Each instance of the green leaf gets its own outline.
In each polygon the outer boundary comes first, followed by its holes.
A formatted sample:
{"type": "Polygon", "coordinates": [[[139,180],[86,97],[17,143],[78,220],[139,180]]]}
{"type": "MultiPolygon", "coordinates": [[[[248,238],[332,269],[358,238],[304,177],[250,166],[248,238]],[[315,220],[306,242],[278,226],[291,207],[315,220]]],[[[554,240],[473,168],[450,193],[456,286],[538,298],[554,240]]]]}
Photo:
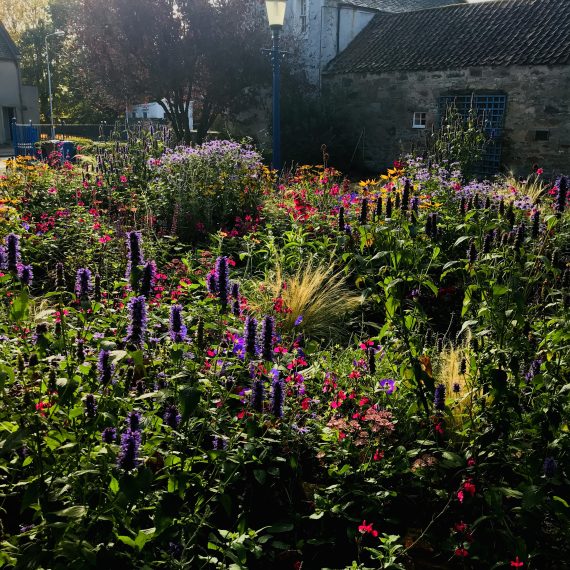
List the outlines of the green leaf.
{"type": "Polygon", "coordinates": [[[462,243],[470,239],[470,236],[461,236],[461,237],[457,239],[453,246],[454,247],[456,247],[462,243]]]}
{"type": "Polygon", "coordinates": [[[278,523],[278,524],[270,526],[267,530],[268,533],[273,534],[279,533],[290,532],[294,527],[293,523],[278,523]]]}
{"type": "Polygon", "coordinates": [[[501,296],[509,292],[510,292],[510,290],[507,286],[503,285],[495,285],[497,284],[493,285],[493,295],[496,296],[501,296]]]}
{"type": "Polygon", "coordinates": [[[156,532],[156,528],[152,527],[152,528],[140,530],[136,537],[134,542],[139,551],[143,549],[146,543],[151,540],[154,536],[156,532]]]}
{"type": "Polygon", "coordinates": [[[10,314],[11,318],[14,322],[19,322],[24,319],[26,315],[29,303],[29,297],[28,293],[26,289],[24,289],[17,298],[13,300],[10,310],[10,314]]]}
{"type": "Polygon", "coordinates": [[[553,500],[560,502],[564,507],[569,508],[570,508],[570,506],[567,501],[562,498],[558,496],[553,496],[553,500]]]}
{"type": "Polygon", "coordinates": [[[86,514],[87,510],[86,506],[79,505],[69,507],[65,509],[55,512],[55,515],[62,517],[69,518],[77,519],[81,518],[86,514]]]}
{"type": "Polygon", "coordinates": [[[123,543],[133,548],[135,548],[136,547],[135,542],[133,539],[127,536],[123,535],[119,535],[118,534],[117,539],[123,543]]]}
{"type": "Polygon", "coordinates": [[[113,494],[117,494],[119,490],[119,483],[117,479],[113,477],[111,477],[111,480],[109,484],[109,488],[113,494]]]}

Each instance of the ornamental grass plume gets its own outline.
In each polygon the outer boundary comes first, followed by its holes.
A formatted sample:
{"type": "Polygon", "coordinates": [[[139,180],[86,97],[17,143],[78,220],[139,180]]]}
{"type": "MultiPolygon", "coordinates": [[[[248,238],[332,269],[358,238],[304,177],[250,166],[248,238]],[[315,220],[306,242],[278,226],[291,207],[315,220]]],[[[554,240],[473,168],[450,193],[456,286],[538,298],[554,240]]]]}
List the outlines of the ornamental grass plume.
{"type": "Polygon", "coordinates": [[[251,307],[261,312],[269,312],[273,307],[275,298],[281,298],[283,309],[280,313],[279,320],[281,330],[286,333],[296,329],[301,329],[305,336],[324,338],[344,333],[343,324],[348,316],[362,303],[362,297],[349,289],[346,276],[340,271],[336,271],[332,262],[317,261],[313,256],[292,274],[285,274],[280,262],[277,262],[274,270],[268,273],[261,287],[256,283],[251,283],[251,292],[248,296],[251,307]],[[296,326],[300,316],[303,320],[296,326]],[[286,282],[286,288],[282,287],[286,282]]]}
{"type": "Polygon", "coordinates": [[[128,304],[129,320],[126,342],[140,347],[144,343],[144,339],[147,327],[147,313],[146,300],[144,296],[139,296],[131,299],[128,304]]]}
{"type": "Polygon", "coordinates": [[[187,328],[184,324],[182,314],[183,307],[178,304],[171,306],[170,310],[169,333],[171,338],[174,342],[179,343],[184,341],[187,335],[187,328]]]}

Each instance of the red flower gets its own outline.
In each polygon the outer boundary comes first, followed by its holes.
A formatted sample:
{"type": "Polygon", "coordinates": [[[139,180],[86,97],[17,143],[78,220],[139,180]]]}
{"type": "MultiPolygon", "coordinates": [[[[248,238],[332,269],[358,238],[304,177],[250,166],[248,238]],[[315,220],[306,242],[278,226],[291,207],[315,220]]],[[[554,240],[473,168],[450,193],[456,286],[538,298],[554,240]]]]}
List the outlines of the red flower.
{"type": "Polygon", "coordinates": [[[464,548],[463,547],[459,548],[456,548],[454,554],[459,557],[467,557],[469,556],[469,552],[464,548]]]}
{"type": "Polygon", "coordinates": [[[374,461],[378,461],[384,458],[384,452],[378,449],[376,449],[373,458],[374,461]]]}
{"type": "Polygon", "coordinates": [[[516,560],[510,562],[510,566],[516,568],[520,568],[524,566],[524,563],[520,561],[518,556],[516,556],[516,560]]]}
{"type": "Polygon", "coordinates": [[[373,523],[371,523],[367,525],[365,520],[363,520],[361,525],[359,525],[358,529],[361,534],[366,534],[368,533],[373,535],[371,536],[377,537],[378,535],[378,531],[374,530],[373,527],[373,523]]]}

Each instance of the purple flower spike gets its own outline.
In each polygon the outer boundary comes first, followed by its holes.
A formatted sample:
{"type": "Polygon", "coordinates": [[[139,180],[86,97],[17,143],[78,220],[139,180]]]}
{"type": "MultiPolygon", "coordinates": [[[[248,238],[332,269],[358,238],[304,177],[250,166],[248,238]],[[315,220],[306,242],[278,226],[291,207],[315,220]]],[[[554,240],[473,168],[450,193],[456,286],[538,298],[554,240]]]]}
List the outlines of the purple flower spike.
{"type": "Polygon", "coordinates": [[[129,343],[139,347],[143,344],[147,326],[147,313],[146,300],[144,296],[139,296],[131,299],[128,304],[129,316],[129,323],[126,341],[129,343]]]}
{"type": "Polygon", "coordinates": [[[84,298],[88,297],[92,289],[91,272],[88,268],[79,268],[76,275],[75,289],[75,293],[78,298],[84,298]]]}
{"type": "Polygon", "coordinates": [[[170,335],[173,341],[178,343],[183,342],[187,335],[187,327],[183,323],[182,313],[182,309],[183,309],[181,305],[172,305],[170,312],[170,335]]]}
{"type": "Polygon", "coordinates": [[[26,286],[31,286],[33,279],[33,271],[31,265],[18,264],[17,269],[18,275],[18,279],[19,277],[21,283],[26,286]]]}
{"type": "Polygon", "coordinates": [[[139,458],[138,458],[141,439],[141,435],[139,431],[127,430],[121,437],[121,448],[117,462],[117,466],[124,471],[130,471],[138,467],[139,463],[139,458]]]}

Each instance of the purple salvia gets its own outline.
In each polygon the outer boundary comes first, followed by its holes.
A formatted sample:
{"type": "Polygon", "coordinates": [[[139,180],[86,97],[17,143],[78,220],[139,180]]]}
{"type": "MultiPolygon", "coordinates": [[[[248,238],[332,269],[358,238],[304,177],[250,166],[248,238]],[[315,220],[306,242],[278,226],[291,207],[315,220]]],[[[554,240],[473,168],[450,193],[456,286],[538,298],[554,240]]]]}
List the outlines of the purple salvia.
{"type": "Polygon", "coordinates": [[[85,413],[86,417],[91,418],[95,418],[97,411],[97,407],[95,397],[93,394],[87,394],[84,401],[85,413]]]}
{"type": "Polygon", "coordinates": [[[206,286],[209,293],[213,294],[217,294],[217,277],[215,271],[212,270],[207,276],[206,279],[206,286]]]}
{"type": "Polygon", "coordinates": [[[242,314],[241,313],[240,301],[236,299],[232,303],[232,314],[238,317],[242,314]]]}
{"type": "Polygon", "coordinates": [[[236,300],[240,300],[240,289],[239,282],[232,282],[231,287],[231,297],[236,300]]]}
{"type": "Polygon", "coordinates": [[[341,206],[339,210],[338,217],[338,228],[340,232],[343,232],[345,228],[345,219],[344,215],[345,211],[344,207],[341,206]]]}
{"type": "Polygon", "coordinates": [[[254,380],[252,388],[251,400],[252,406],[255,411],[261,412],[263,411],[264,393],[265,392],[264,383],[263,379],[259,378],[254,380]]]}
{"type": "Polygon", "coordinates": [[[19,236],[11,232],[6,238],[5,242],[6,244],[6,266],[7,270],[16,273],[21,259],[19,236]]]}
{"type": "Polygon", "coordinates": [[[165,424],[174,429],[177,429],[179,425],[181,420],[181,416],[176,406],[170,405],[166,407],[163,417],[163,420],[165,424]]]}
{"type": "Polygon", "coordinates": [[[156,279],[156,274],[157,270],[155,262],[151,260],[145,263],[143,268],[141,277],[140,282],[140,286],[139,293],[143,296],[148,299],[152,294],[156,279]]]}
{"type": "Polygon", "coordinates": [[[130,471],[139,466],[139,450],[141,439],[141,435],[139,431],[127,430],[121,437],[121,448],[117,462],[117,466],[125,471],[130,471]]]}
{"type": "Polygon", "coordinates": [[[142,417],[140,412],[133,410],[128,414],[125,422],[129,430],[134,431],[139,431],[141,427],[141,419],[142,417]]]}
{"type": "Polygon", "coordinates": [[[254,317],[248,316],[245,318],[244,329],[245,347],[246,353],[250,356],[255,357],[257,353],[257,345],[256,341],[257,331],[257,321],[254,317]]]}
{"type": "Polygon", "coordinates": [[[470,242],[467,252],[468,264],[473,265],[477,259],[477,250],[475,246],[475,245],[473,238],[470,242]]]}
{"type": "Polygon", "coordinates": [[[139,296],[131,299],[128,304],[129,316],[129,322],[126,341],[136,346],[140,346],[143,344],[147,326],[147,313],[146,300],[144,296],[139,296]]]}
{"type": "Polygon", "coordinates": [[[556,202],[555,209],[559,216],[563,213],[566,207],[566,203],[568,187],[568,180],[566,177],[562,176],[559,181],[558,186],[558,193],[556,202]]]}
{"type": "Polygon", "coordinates": [[[227,256],[219,256],[216,261],[215,271],[217,282],[217,294],[220,300],[222,312],[226,312],[227,308],[229,292],[229,273],[227,256]]]}
{"type": "Polygon", "coordinates": [[[88,268],[79,268],[76,274],[75,290],[76,297],[81,299],[88,298],[90,293],[92,289],[91,272],[88,268]]]}
{"type": "Polygon", "coordinates": [[[368,215],[368,202],[367,198],[363,198],[362,201],[361,205],[361,209],[359,221],[363,225],[367,223],[368,215]]]}
{"type": "Polygon", "coordinates": [[[187,328],[184,324],[182,314],[183,307],[180,305],[173,305],[170,310],[170,331],[169,329],[170,336],[173,341],[178,343],[184,341],[187,335],[187,328]]]}
{"type": "Polygon", "coordinates": [[[273,317],[266,315],[263,319],[262,323],[261,334],[261,346],[262,356],[265,361],[270,362],[273,360],[273,338],[275,327],[275,321],[273,317]]]}
{"type": "Polygon", "coordinates": [[[538,238],[540,231],[540,212],[539,210],[535,210],[532,214],[531,218],[532,222],[532,229],[531,234],[533,239],[534,239],[538,238]]]}
{"type": "Polygon", "coordinates": [[[390,219],[392,216],[392,201],[390,196],[387,197],[386,208],[386,219],[390,219]]]}
{"type": "Polygon", "coordinates": [[[0,271],[3,271],[7,269],[7,254],[6,249],[2,246],[0,246],[0,271]]]}
{"type": "Polygon", "coordinates": [[[271,410],[274,416],[278,418],[283,418],[283,406],[285,395],[285,386],[283,380],[280,379],[278,373],[274,379],[272,383],[271,400],[271,410]]]}
{"type": "Polygon", "coordinates": [[[128,258],[126,274],[126,280],[130,279],[133,271],[136,267],[143,265],[144,261],[142,249],[142,235],[140,231],[132,231],[126,233],[128,252],[128,258]]]}
{"type": "Polygon", "coordinates": [[[31,265],[25,265],[21,263],[17,265],[17,269],[18,277],[21,283],[26,286],[31,286],[33,279],[33,271],[31,265]]]}
{"type": "Polygon", "coordinates": [[[115,367],[111,360],[110,352],[106,350],[101,350],[98,357],[97,369],[98,371],[99,381],[102,385],[106,385],[110,383],[114,372],[115,367]]]}
{"type": "Polygon", "coordinates": [[[111,444],[115,441],[116,437],[116,429],[112,427],[106,427],[101,434],[102,443],[111,444]]]}
{"type": "Polygon", "coordinates": [[[443,411],[445,407],[445,384],[438,384],[435,389],[434,402],[434,407],[436,411],[443,411]]]}

